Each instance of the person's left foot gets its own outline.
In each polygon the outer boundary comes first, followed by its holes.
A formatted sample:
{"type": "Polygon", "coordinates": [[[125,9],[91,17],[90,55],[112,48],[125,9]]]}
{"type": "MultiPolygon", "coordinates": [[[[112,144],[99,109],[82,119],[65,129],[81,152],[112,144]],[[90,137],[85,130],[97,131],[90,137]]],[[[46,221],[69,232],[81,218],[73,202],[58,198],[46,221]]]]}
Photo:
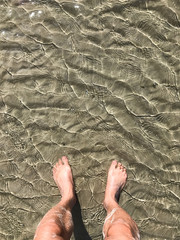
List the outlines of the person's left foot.
{"type": "Polygon", "coordinates": [[[126,184],[127,176],[126,170],[121,163],[119,163],[115,160],[113,161],[112,162],[110,168],[109,167],[107,182],[105,193],[104,204],[105,208],[108,209],[110,205],[111,207],[112,205],[112,204],[115,200],[117,203],[117,196],[126,184]]]}
{"type": "Polygon", "coordinates": [[[61,160],[60,158],[59,160],[55,165],[53,169],[53,177],[60,191],[60,193],[62,197],[61,201],[65,202],[66,203],[68,207],[72,208],[74,205],[76,201],[73,178],[71,168],[69,164],[68,160],[66,156],[63,156],[61,160]]]}

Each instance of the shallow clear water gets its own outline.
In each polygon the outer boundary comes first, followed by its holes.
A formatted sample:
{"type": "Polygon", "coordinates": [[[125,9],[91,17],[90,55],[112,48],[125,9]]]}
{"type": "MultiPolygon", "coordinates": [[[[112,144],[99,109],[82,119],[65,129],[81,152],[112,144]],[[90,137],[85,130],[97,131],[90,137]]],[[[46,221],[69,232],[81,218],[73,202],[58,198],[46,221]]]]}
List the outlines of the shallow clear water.
{"type": "Polygon", "coordinates": [[[170,239],[179,240],[180,236],[178,231],[179,221],[180,185],[180,99],[179,94],[180,78],[180,4],[178,0],[116,1],[80,0],[64,2],[60,0],[53,1],[21,0],[4,1],[0,2],[0,61],[1,69],[0,92],[0,145],[1,149],[0,162],[0,240],[32,240],[37,225],[44,214],[59,201],[60,196],[52,177],[52,168],[59,156],[68,155],[72,167],[76,189],[81,209],[82,219],[87,232],[80,226],[76,232],[76,239],[89,240],[88,233],[92,240],[102,240],[102,226],[106,215],[102,205],[108,168],[112,159],[120,161],[127,167],[128,181],[124,191],[121,195],[120,204],[137,221],[141,234],[141,239],[151,240],[170,239]]]}

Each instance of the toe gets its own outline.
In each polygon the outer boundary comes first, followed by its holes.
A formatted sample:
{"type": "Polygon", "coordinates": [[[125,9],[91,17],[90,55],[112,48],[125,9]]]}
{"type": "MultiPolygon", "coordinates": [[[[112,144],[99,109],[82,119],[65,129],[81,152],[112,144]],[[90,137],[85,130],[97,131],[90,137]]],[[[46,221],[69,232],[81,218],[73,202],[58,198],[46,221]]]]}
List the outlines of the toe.
{"type": "Polygon", "coordinates": [[[118,167],[121,169],[122,168],[122,164],[120,163],[118,163],[118,167]]]}
{"type": "Polygon", "coordinates": [[[110,169],[113,169],[117,167],[117,161],[115,160],[113,160],[111,164],[110,169]]]}
{"type": "Polygon", "coordinates": [[[58,167],[59,163],[58,165],[58,161],[54,166],[53,170],[54,169],[56,171],[58,167]]]}
{"type": "Polygon", "coordinates": [[[123,165],[123,171],[126,172],[126,169],[123,165]]]}
{"type": "Polygon", "coordinates": [[[56,163],[53,168],[53,173],[55,174],[57,170],[57,163],[56,163]]]}
{"type": "Polygon", "coordinates": [[[62,160],[65,165],[69,165],[68,159],[65,155],[64,157],[63,155],[62,160]]]}
{"type": "Polygon", "coordinates": [[[56,171],[55,165],[52,170],[53,171],[53,175],[56,171]]]}
{"type": "Polygon", "coordinates": [[[62,161],[63,160],[59,159],[58,164],[61,165],[62,165],[62,161]]]}

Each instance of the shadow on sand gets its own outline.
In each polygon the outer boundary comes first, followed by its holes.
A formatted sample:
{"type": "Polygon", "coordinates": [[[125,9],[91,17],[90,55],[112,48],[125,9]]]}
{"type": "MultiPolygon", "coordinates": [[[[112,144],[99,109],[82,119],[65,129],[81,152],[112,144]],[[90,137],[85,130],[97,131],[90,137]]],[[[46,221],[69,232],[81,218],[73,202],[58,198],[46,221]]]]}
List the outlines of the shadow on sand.
{"type": "Polygon", "coordinates": [[[80,206],[79,201],[76,195],[77,200],[75,205],[72,210],[72,216],[74,224],[74,234],[75,240],[92,240],[92,239],[89,235],[84,225],[82,218],[80,206]]]}

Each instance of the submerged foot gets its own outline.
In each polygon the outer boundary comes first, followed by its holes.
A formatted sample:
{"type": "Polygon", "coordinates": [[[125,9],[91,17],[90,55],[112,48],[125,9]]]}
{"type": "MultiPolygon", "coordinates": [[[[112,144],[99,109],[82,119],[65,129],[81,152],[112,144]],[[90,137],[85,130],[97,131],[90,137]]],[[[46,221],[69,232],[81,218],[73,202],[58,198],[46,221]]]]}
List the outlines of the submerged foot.
{"type": "Polygon", "coordinates": [[[55,165],[53,169],[53,177],[60,191],[60,193],[62,197],[61,202],[62,200],[65,204],[66,202],[67,207],[72,208],[74,205],[76,201],[73,178],[71,168],[68,161],[67,157],[63,156],[61,160],[60,158],[59,160],[55,165]]]}
{"type": "Polygon", "coordinates": [[[107,183],[105,192],[104,205],[106,209],[108,205],[108,204],[112,202],[117,201],[117,197],[121,190],[122,190],[126,183],[127,175],[126,170],[121,163],[119,163],[115,160],[113,161],[112,162],[108,172],[107,183]]]}

